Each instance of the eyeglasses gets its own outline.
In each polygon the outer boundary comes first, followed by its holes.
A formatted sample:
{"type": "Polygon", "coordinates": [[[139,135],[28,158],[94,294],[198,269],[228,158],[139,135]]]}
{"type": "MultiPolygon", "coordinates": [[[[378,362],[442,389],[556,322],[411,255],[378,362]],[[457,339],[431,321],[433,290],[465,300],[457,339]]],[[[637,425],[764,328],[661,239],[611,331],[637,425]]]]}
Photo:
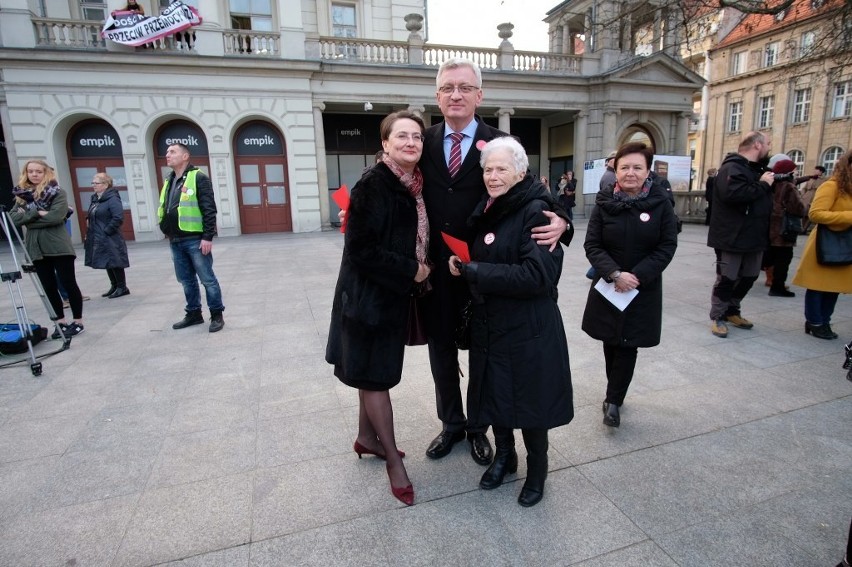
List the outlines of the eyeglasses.
{"type": "Polygon", "coordinates": [[[409,141],[407,140],[412,140],[416,143],[421,143],[424,141],[424,137],[421,134],[417,133],[410,134],[401,132],[395,135],[394,137],[397,141],[402,142],[409,141]]]}
{"type": "Polygon", "coordinates": [[[459,93],[464,94],[470,94],[480,89],[475,86],[466,84],[458,85],[451,85],[443,85],[437,89],[442,94],[451,94],[455,91],[458,90],[459,93]]]}
{"type": "Polygon", "coordinates": [[[94,181],[90,184],[93,186],[98,185],[103,185],[107,183],[105,182],[100,182],[94,181]]]}

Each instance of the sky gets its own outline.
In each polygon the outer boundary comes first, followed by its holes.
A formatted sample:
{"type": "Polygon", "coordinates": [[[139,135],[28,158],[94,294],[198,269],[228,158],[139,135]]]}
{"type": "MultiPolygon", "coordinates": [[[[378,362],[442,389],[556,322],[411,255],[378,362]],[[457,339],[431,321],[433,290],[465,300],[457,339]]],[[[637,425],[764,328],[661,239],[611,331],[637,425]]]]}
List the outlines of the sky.
{"type": "Polygon", "coordinates": [[[542,21],[548,11],[560,4],[562,0],[428,0],[428,42],[435,44],[459,45],[497,49],[501,41],[496,26],[501,23],[508,22],[514,23],[513,35],[510,40],[516,50],[529,51],[548,51],[547,25],[542,21]]]}

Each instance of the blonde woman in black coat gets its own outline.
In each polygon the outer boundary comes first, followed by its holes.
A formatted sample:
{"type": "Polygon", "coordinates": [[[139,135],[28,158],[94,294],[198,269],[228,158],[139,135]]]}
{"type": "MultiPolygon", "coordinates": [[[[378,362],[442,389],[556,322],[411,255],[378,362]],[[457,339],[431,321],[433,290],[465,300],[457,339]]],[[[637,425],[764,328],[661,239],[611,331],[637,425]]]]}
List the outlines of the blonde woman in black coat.
{"type": "Polygon", "coordinates": [[[392,494],[407,506],[414,503],[414,491],[402,460],[403,454],[396,446],[389,389],[400,383],[411,297],[416,286],[427,279],[431,271],[427,259],[429,227],[422,195],[423,178],[417,165],[422,152],[425,127],[421,118],[410,111],[399,111],[386,117],[379,126],[385,156],[366,172],[352,190],[350,206],[346,214],[347,224],[343,256],[333,302],[326,361],[334,365],[334,374],[345,384],[359,390],[359,428],[353,448],[360,458],[365,453],[385,460],[392,494]]]}
{"type": "Polygon", "coordinates": [[[597,274],[605,274],[605,281],[613,283],[617,292],[639,291],[623,312],[617,309],[595,287],[601,276],[596,275],[589,292],[581,328],[590,336],[603,342],[608,386],[603,407],[605,425],[617,428],[620,424],[620,409],[632,379],[639,347],[652,347],[660,343],[662,314],[662,273],[672,259],[677,246],[677,222],[667,191],[660,185],[659,179],[649,176],[653,155],[651,149],[641,143],[627,143],[618,150],[615,157],[616,185],[599,192],[588,224],[585,248],[587,257],[597,274]]]}
{"type": "Polygon", "coordinates": [[[549,219],[543,212],[552,210],[554,203],[549,190],[527,173],[528,159],[522,146],[514,138],[502,137],[488,142],[483,148],[480,160],[488,196],[478,205],[469,221],[474,231],[470,263],[463,265],[457,255],[450,258],[450,273],[455,276],[463,275],[473,294],[473,315],[471,321],[470,388],[479,388],[475,393],[479,415],[469,416],[478,422],[492,426],[496,449],[493,461],[480,480],[480,487],[487,490],[500,487],[506,474],[516,473],[519,460],[514,445],[514,429],[521,429],[527,454],[527,478],[517,500],[524,507],[535,506],[542,498],[548,467],[548,430],[569,423],[573,417],[572,387],[566,338],[557,301],[557,286],[562,269],[563,251],[558,245],[552,252],[530,238],[533,227],[548,225],[549,219]]]}
{"type": "Polygon", "coordinates": [[[111,286],[101,297],[116,298],[130,294],[126,284],[125,269],[129,267],[127,247],[121,232],[124,216],[124,211],[119,192],[113,188],[113,180],[108,174],[98,172],[93,178],[92,187],[94,191],[87,215],[87,230],[85,244],[85,265],[93,268],[106,270],[111,286]]]}

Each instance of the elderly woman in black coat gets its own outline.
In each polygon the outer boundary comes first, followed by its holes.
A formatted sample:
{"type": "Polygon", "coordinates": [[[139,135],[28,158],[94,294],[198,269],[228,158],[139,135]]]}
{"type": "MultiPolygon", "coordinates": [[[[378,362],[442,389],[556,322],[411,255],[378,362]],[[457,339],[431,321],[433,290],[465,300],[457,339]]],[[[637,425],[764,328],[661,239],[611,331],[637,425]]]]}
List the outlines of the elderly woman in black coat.
{"type": "Polygon", "coordinates": [[[97,269],[105,269],[111,283],[109,290],[101,296],[114,299],[131,293],[126,285],[125,270],[129,265],[127,246],[121,233],[121,228],[124,218],[124,210],[119,192],[113,186],[113,179],[105,173],[96,173],[91,185],[94,191],[87,215],[87,230],[85,244],[85,265],[97,269]]]}
{"type": "Polygon", "coordinates": [[[400,383],[412,295],[428,277],[430,270],[427,259],[429,227],[422,195],[423,178],[417,165],[422,152],[425,127],[421,118],[410,111],[399,111],[386,117],[380,125],[380,133],[385,153],[377,164],[366,171],[351,192],[351,202],[346,214],[347,222],[343,255],[333,302],[326,361],[334,365],[335,375],[345,384],[359,390],[359,429],[353,448],[357,455],[370,454],[385,460],[393,496],[409,506],[413,504],[414,492],[402,460],[403,454],[396,446],[389,389],[400,383]]]}
{"type": "Polygon", "coordinates": [[[501,485],[506,474],[516,473],[518,463],[513,430],[520,427],[527,452],[527,478],[518,498],[520,505],[530,507],[542,500],[548,465],[548,430],[569,423],[573,417],[572,387],[566,338],[557,301],[557,285],[561,274],[563,255],[560,246],[551,251],[530,238],[531,230],[550,222],[544,212],[552,210],[553,201],[549,190],[527,173],[528,159],[523,147],[511,137],[501,137],[488,142],[482,150],[480,161],[488,196],[478,205],[469,221],[476,235],[472,241],[471,262],[463,265],[457,255],[450,258],[450,273],[466,278],[474,298],[471,322],[470,383],[479,385],[479,415],[475,422],[492,425],[496,449],[494,460],[480,480],[482,489],[494,489],[501,485]]]}
{"type": "Polygon", "coordinates": [[[604,424],[613,427],[620,426],[619,408],[622,404],[633,376],[638,347],[653,347],[660,343],[662,312],[662,273],[672,259],[677,246],[677,220],[667,192],[660,184],[660,178],[649,175],[653,157],[653,151],[642,143],[627,143],[618,150],[615,159],[616,184],[599,192],[588,224],[585,248],[587,257],[597,274],[603,274],[605,282],[613,284],[615,291],[621,293],[638,290],[638,294],[622,312],[595,288],[601,276],[597,275],[590,289],[581,327],[591,337],[602,341],[608,382],[606,396],[603,406],[604,424]]]}

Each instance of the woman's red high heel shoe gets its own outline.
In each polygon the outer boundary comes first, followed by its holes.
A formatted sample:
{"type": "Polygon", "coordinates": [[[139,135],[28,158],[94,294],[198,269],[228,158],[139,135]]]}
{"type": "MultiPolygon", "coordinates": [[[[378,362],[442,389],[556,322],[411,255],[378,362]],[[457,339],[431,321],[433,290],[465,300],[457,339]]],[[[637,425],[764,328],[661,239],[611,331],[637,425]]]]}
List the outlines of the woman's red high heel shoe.
{"type": "MultiPolygon", "coordinates": [[[[413,486],[410,484],[404,487],[394,487],[391,482],[391,491],[394,497],[408,506],[412,506],[414,502],[414,493],[413,486]]],[[[388,469],[389,483],[390,481],[390,473],[388,469]]]]}
{"type": "MultiPolygon", "coordinates": [[[[361,459],[363,454],[372,455],[377,457],[383,460],[387,460],[386,459],[385,455],[379,454],[367,448],[362,445],[356,440],[353,445],[353,449],[358,455],[359,459],[361,459]]],[[[401,458],[405,458],[405,452],[398,450],[397,451],[401,458]]]]}
{"type": "Polygon", "coordinates": [[[399,500],[408,506],[412,506],[414,502],[414,495],[413,486],[409,485],[405,487],[399,488],[393,487],[391,484],[391,491],[394,496],[399,500]]]}

